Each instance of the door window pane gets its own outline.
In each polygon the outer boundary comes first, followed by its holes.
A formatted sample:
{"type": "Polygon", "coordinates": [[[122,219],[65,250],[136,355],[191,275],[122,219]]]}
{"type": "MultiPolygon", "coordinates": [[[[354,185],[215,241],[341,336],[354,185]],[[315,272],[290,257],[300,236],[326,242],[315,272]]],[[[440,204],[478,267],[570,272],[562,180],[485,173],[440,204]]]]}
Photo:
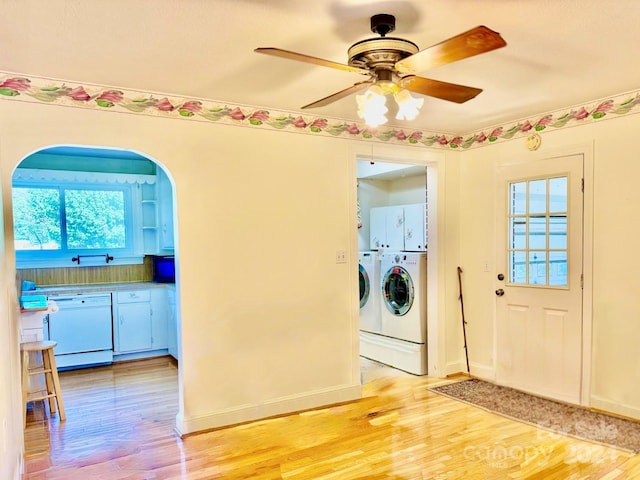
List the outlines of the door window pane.
{"type": "Polygon", "coordinates": [[[546,238],[547,233],[546,216],[532,216],[529,220],[529,249],[545,249],[547,245],[546,238]]]}
{"type": "Polygon", "coordinates": [[[549,252],[549,285],[558,286],[564,286],[568,285],[567,278],[567,251],[562,251],[560,252],[549,252]]]}
{"type": "Polygon", "coordinates": [[[547,180],[536,180],[529,182],[529,206],[528,213],[545,213],[547,210],[547,188],[546,190],[547,180]]]}
{"type": "Polygon", "coordinates": [[[564,215],[554,215],[549,217],[549,249],[560,249],[567,250],[567,217],[565,213],[564,215]]]}
{"type": "Polygon", "coordinates": [[[509,244],[511,248],[516,249],[522,249],[526,248],[526,218],[522,217],[517,217],[510,220],[511,224],[510,231],[510,237],[509,244]]]}
{"type": "Polygon", "coordinates": [[[527,270],[526,265],[526,257],[524,251],[512,251],[509,260],[510,266],[509,264],[511,283],[518,284],[527,284],[527,278],[526,274],[527,270]]]}
{"type": "Polygon", "coordinates": [[[553,178],[549,180],[549,212],[567,212],[567,177],[559,177],[557,178],[553,178]]]}
{"type": "Polygon", "coordinates": [[[542,251],[529,251],[529,257],[528,268],[529,274],[528,283],[536,285],[547,285],[546,273],[547,269],[546,252],[542,251]]]}
{"type": "Polygon", "coordinates": [[[513,216],[514,215],[522,214],[526,213],[526,190],[527,182],[518,182],[510,185],[510,208],[513,216]]]}

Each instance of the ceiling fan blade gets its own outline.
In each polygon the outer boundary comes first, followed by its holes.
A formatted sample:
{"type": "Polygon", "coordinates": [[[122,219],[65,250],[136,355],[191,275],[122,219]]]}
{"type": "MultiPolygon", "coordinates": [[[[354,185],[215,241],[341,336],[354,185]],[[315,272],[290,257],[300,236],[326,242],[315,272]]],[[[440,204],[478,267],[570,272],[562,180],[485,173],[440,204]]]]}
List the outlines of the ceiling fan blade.
{"type": "Polygon", "coordinates": [[[482,89],[471,87],[435,80],[413,75],[402,77],[398,82],[399,86],[413,92],[461,104],[475,97],[482,92],[482,89]]]}
{"type": "Polygon", "coordinates": [[[366,81],[364,82],[360,82],[353,85],[352,86],[316,101],[302,107],[301,108],[303,109],[319,107],[327,105],[345,97],[358,92],[365,89],[374,83],[373,81],[366,81]]]}
{"type": "Polygon", "coordinates": [[[293,60],[295,60],[316,65],[323,66],[350,72],[366,75],[370,74],[369,70],[335,62],[299,53],[277,48],[268,47],[264,48],[255,48],[255,52],[293,60]]]}
{"type": "Polygon", "coordinates": [[[506,41],[496,32],[484,26],[479,26],[420,51],[396,63],[395,67],[398,72],[405,74],[419,72],[497,49],[506,46],[506,41]]]}

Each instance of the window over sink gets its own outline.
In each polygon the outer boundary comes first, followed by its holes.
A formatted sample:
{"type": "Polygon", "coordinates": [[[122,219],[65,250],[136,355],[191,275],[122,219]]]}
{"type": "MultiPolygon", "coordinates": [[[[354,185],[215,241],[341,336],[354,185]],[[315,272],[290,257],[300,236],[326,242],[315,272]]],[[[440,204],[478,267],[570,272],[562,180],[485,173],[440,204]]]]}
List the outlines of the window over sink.
{"type": "Polygon", "coordinates": [[[14,224],[14,241],[17,268],[71,266],[79,264],[92,265],[104,264],[106,258],[115,264],[142,263],[144,252],[142,208],[143,203],[142,186],[154,186],[156,175],[138,175],[111,173],[52,171],[36,169],[17,169],[14,174],[12,191],[14,224]]]}
{"type": "Polygon", "coordinates": [[[79,188],[26,186],[13,188],[14,224],[15,251],[51,250],[55,251],[74,250],[93,250],[126,249],[131,240],[127,241],[127,235],[130,231],[126,224],[126,213],[130,208],[130,189],[95,189],[79,188]]]}

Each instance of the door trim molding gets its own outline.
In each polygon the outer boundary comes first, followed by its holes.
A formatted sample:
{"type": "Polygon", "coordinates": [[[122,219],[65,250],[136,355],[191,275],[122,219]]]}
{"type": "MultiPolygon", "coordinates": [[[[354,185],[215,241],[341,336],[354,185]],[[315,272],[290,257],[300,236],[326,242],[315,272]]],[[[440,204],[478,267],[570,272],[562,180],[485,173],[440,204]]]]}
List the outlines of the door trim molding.
{"type": "MultiPolygon", "coordinates": [[[[445,290],[447,275],[445,271],[445,249],[438,246],[445,244],[445,163],[446,156],[444,152],[414,149],[405,147],[368,144],[354,141],[349,148],[350,176],[353,180],[352,197],[350,203],[352,224],[350,244],[352,252],[358,252],[357,217],[357,161],[377,161],[425,166],[427,170],[427,209],[428,225],[427,238],[428,250],[427,277],[436,281],[427,281],[427,344],[428,376],[444,377],[448,374],[446,360],[447,296],[445,290]]],[[[354,344],[359,345],[359,311],[356,299],[360,297],[357,291],[357,283],[355,277],[351,283],[353,290],[353,329],[357,339],[354,344]]],[[[359,372],[357,361],[352,372],[359,372]]],[[[358,270],[352,269],[355,275],[358,270]]]]}

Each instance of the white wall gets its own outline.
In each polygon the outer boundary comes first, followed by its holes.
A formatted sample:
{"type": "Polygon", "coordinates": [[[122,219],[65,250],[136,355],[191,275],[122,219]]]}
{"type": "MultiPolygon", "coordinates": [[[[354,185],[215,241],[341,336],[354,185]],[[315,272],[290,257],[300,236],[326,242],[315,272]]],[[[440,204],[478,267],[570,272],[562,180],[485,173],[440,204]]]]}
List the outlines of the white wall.
{"type": "Polygon", "coordinates": [[[593,318],[592,350],[586,349],[586,359],[591,365],[591,384],[586,386],[586,404],[640,419],[640,351],[637,347],[640,330],[637,313],[640,309],[640,283],[637,278],[640,267],[640,256],[636,254],[640,232],[640,190],[637,185],[640,172],[637,150],[631,143],[640,127],[640,115],[629,115],[583,125],[579,127],[545,131],[542,135],[542,147],[535,154],[526,150],[523,137],[463,153],[460,174],[460,249],[465,281],[465,314],[468,321],[467,333],[473,373],[491,379],[495,372],[494,320],[496,279],[495,254],[496,164],[507,161],[530,161],[559,153],[586,152],[588,166],[593,164],[593,172],[587,171],[585,193],[587,208],[585,224],[593,224],[593,238],[587,237],[587,264],[592,261],[593,271],[585,271],[585,315],[593,318]],[[489,262],[490,272],[482,271],[485,260],[489,262]]]}
{"type": "MultiPolygon", "coordinates": [[[[0,353],[0,383],[2,387],[0,395],[0,479],[17,480],[20,474],[23,445],[23,424],[19,358],[18,347],[18,336],[16,322],[18,313],[17,294],[15,287],[15,273],[10,271],[7,267],[5,257],[4,227],[0,222],[0,353]]],[[[4,205],[0,197],[0,206],[4,205]]]]}
{"type": "MultiPolygon", "coordinates": [[[[360,397],[358,317],[355,157],[364,142],[254,128],[158,118],[20,102],[2,102],[0,121],[0,165],[6,232],[11,232],[11,172],[24,157],[43,147],[64,144],[128,148],[152,157],[170,172],[175,182],[179,224],[177,239],[178,281],[182,328],[181,396],[177,427],[184,433],[360,397]],[[346,250],[350,256],[348,264],[335,264],[335,251],[346,250]]],[[[427,163],[426,148],[382,146],[386,158],[400,156],[427,163]]],[[[13,238],[6,234],[5,258],[8,272],[14,272],[13,238]]],[[[445,314],[436,316],[442,327],[432,341],[445,334],[445,314]]],[[[16,361],[17,353],[2,349],[2,360],[16,361]]],[[[19,433],[12,432],[11,442],[20,445],[19,433]]],[[[445,156],[437,152],[431,161],[440,162],[445,156]]],[[[444,227],[440,232],[442,245],[446,243],[444,227]]],[[[15,329],[16,317],[7,322],[15,329]]],[[[440,168],[443,183],[445,167],[440,168]]]]}
{"type": "Polygon", "coordinates": [[[426,174],[421,175],[414,175],[400,178],[390,181],[389,198],[389,205],[396,205],[420,203],[424,203],[426,200],[426,174]]]}
{"type": "MultiPolygon", "coordinates": [[[[182,333],[181,381],[184,390],[178,427],[184,432],[355,398],[360,396],[357,301],[357,252],[351,250],[353,235],[349,227],[355,220],[355,186],[349,166],[349,143],[325,137],[289,134],[273,131],[198,123],[4,101],[0,125],[0,163],[6,222],[10,220],[10,180],[12,171],[22,158],[39,148],[60,143],[128,148],[147,154],[167,167],[175,179],[179,221],[178,256],[182,333]],[[347,250],[356,263],[340,264],[335,263],[335,250],[347,250]]],[[[10,272],[14,265],[11,236],[7,236],[7,264],[10,272]]]]}

